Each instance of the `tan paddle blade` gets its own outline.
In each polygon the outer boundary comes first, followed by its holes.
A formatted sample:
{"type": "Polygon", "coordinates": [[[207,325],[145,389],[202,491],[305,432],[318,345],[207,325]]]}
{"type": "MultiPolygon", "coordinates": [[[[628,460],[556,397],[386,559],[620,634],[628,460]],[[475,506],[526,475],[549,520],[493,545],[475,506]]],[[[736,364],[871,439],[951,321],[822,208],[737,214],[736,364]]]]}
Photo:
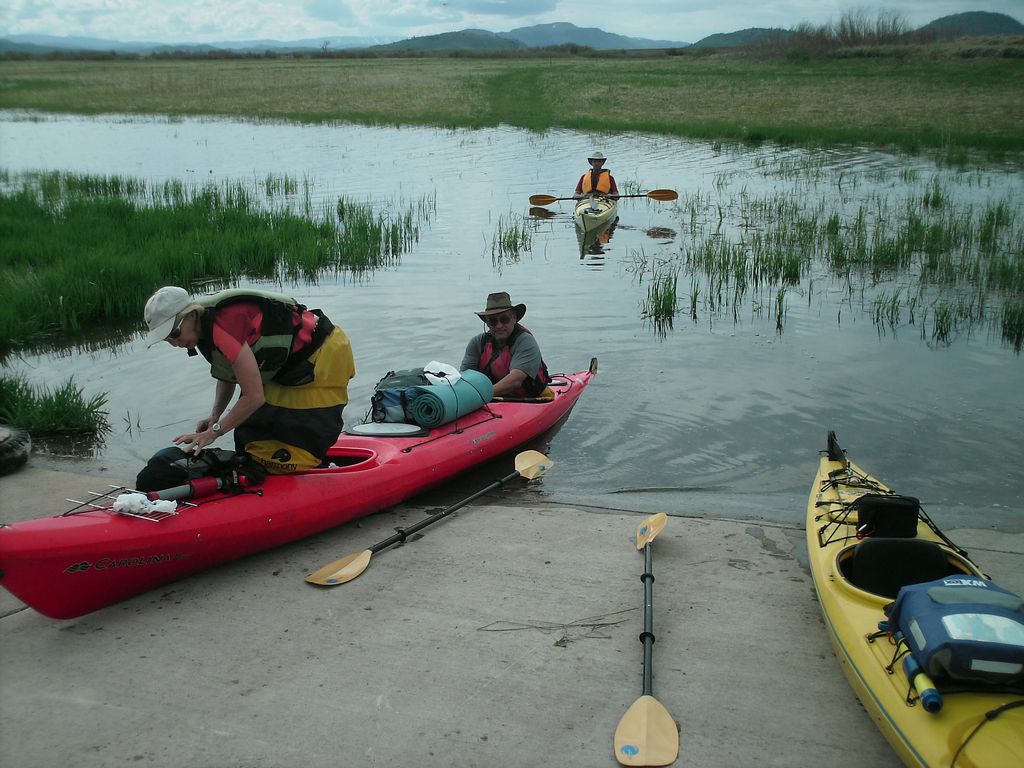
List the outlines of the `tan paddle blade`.
{"type": "Polygon", "coordinates": [[[641,551],[648,542],[652,541],[662,529],[666,526],[668,518],[666,513],[657,513],[646,518],[638,524],[636,535],[636,548],[641,551]]]}
{"type": "Polygon", "coordinates": [[[557,201],[559,198],[551,195],[539,194],[530,196],[529,200],[530,204],[540,206],[547,205],[557,201]]]}
{"type": "Polygon", "coordinates": [[[553,461],[538,451],[532,450],[519,453],[515,459],[515,469],[522,476],[528,479],[534,479],[541,475],[553,466],[553,461]]]}
{"type": "Polygon", "coordinates": [[[359,576],[367,567],[373,554],[369,549],[346,556],[319,569],[305,578],[307,582],[323,586],[332,586],[342,584],[352,580],[359,576]]]}
{"type": "Polygon", "coordinates": [[[678,198],[678,194],[675,190],[667,189],[655,189],[647,193],[647,197],[655,200],[666,201],[676,200],[678,198]]]}
{"type": "Polygon", "coordinates": [[[667,766],[677,759],[679,747],[679,736],[675,721],[665,707],[654,696],[644,695],[635,701],[623,715],[615,731],[614,740],[615,757],[620,764],[628,766],[667,766]]]}

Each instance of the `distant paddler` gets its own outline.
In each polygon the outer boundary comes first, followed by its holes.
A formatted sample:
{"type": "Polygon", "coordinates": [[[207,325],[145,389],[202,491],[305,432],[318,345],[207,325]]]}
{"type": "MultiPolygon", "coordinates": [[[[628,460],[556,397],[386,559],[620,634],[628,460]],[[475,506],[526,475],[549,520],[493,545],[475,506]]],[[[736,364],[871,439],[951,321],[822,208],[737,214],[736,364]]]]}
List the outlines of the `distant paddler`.
{"type": "Polygon", "coordinates": [[[607,157],[601,152],[596,150],[588,158],[591,168],[582,175],[576,186],[574,197],[578,199],[597,194],[607,196],[619,196],[618,187],[613,175],[604,166],[607,157]]]}

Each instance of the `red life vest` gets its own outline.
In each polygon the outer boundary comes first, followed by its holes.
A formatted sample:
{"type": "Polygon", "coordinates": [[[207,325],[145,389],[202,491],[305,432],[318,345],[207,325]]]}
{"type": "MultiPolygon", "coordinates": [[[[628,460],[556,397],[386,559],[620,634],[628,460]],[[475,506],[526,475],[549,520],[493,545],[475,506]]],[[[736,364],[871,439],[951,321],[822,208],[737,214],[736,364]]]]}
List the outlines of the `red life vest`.
{"type": "MultiPolygon", "coordinates": [[[[497,383],[509,374],[512,357],[512,347],[519,334],[523,333],[532,334],[528,329],[517,323],[509,337],[507,344],[499,350],[495,351],[495,339],[490,332],[485,332],[485,339],[479,361],[479,370],[490,378],[493,383],[497,383]]],[[[511,393],[511,397],[522,397],[531,398],[539,396],[546,387],[550,379],[546,365],[542,360],[540,367],[535,376],[527,375],[519,391],[511,393]]]]}
{"type": "Polygon", "coordinates": [[[604,194],[609,194],[611,191],[611,180],[610,171],[601,169],[598,173],[598,180],[595,188],[593,184],[593,171],[589,171],[584,174],[582,178],[580,187],[583,194],[588,194],[595,191],[604,194]]]}

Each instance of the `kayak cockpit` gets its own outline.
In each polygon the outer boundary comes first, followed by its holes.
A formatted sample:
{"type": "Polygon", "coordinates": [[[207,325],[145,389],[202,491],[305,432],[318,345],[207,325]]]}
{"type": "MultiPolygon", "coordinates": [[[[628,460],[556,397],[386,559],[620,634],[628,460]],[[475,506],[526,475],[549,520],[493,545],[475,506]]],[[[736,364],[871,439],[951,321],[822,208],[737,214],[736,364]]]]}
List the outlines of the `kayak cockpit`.
{"type": "Polygon", "coordinates": [[[328,451],[324,466],[310,471],[315,473],[360,471],[374,467],[378,465],[378,454],[373,449],[350,446],[343,446],[335,445],[328,451]]]}
{"type": "Polygon", "coordinates": [[[889,599],[895,599],[901,588],[913,584],[931,582],[948,576],[965,575],[981,575],[963,558],[933,541],[913,538],[867,538],[840,551],[836,559],[837,570],[848,583],[858,589],[889,599]]]}

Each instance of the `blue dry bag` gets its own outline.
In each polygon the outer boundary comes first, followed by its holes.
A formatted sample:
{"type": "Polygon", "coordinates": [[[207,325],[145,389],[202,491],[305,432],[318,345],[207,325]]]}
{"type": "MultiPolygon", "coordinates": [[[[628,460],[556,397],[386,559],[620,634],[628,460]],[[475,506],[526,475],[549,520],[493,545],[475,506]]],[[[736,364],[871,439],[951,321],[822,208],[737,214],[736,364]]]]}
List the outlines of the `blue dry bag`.
{"type": "Polygon", "coordinates": [[[894,602],[884,608],[891,626],[899,628],[921,668],[936,681],[1024,686],[1024,599],[986,579],[964,575],[946,577],[935,581],[903,587],[894,602]]]}

